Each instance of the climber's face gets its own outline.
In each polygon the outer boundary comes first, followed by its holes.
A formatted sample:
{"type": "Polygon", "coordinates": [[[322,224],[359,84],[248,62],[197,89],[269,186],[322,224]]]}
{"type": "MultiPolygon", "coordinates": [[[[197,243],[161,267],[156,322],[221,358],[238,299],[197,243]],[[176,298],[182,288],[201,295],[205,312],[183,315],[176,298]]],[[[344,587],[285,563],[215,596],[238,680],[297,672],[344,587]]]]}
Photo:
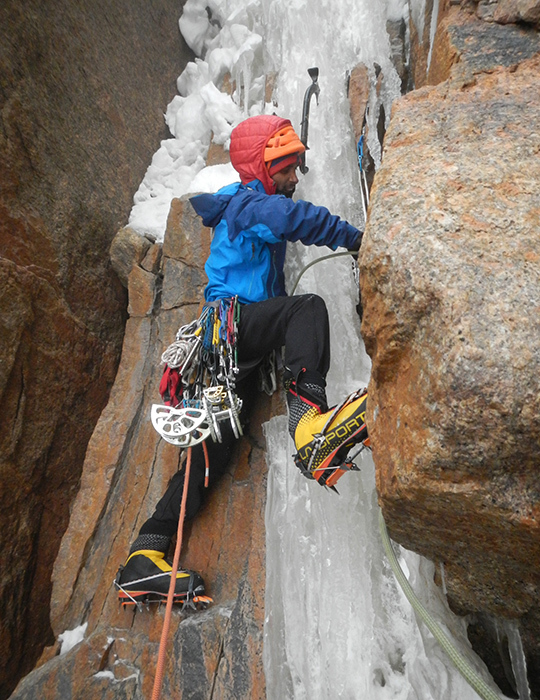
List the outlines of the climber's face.
{"type": "Polygon", "coordinates": [[[296,172],[298,165],[297,163],[293,163],[274,174],[272,179],[276,186],[276,194],[281,194],[289,198],[292,198],[299,180],[296,172]]]}

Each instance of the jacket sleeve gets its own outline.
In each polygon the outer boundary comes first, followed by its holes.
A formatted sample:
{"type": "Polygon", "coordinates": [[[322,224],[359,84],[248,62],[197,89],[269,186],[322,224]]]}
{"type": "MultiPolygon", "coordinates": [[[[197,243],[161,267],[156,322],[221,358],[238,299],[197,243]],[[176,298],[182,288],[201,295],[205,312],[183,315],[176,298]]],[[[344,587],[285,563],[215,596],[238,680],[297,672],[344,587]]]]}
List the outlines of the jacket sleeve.
{"type": "Polygon", "coordinates": [[[235,219],[234,226],[239,230],[245,230],[261,224],[269,229],[275,238],[275,242],[284,241],[301,241],[307,245],[329,246],[332,250],[340,246],[352,249],[362,233],[346,221],[330,213],[325,207],[317,206],[302,200],[295,202],[281,195],[264,195],[253,192],[251,197],[245,201],[242,210],[235,219]]]}

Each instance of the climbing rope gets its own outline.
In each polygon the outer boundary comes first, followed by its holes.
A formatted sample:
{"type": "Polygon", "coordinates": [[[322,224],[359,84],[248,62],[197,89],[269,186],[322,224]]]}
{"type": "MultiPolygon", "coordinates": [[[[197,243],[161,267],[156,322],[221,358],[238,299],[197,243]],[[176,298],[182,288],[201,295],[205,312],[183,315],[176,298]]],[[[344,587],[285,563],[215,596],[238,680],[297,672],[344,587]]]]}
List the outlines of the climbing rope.
{"type": "Polygon", "coordinates": [[[494,692],[472,667],[468,660],[460,653],[438,624],[429,611],[425,608],[417,597],[409,582],[400,566],[392,547],[382,512],[379,511],[379,527],[385,551],[394,574],[407,598],[415,610],[446,653],[458,671],[483,700],[501,700],[500,696],[494,692]]]}
{"type": "Polygon", "coordinates": [[[173,342],[162,355],[162,362],[174,369],[181,367],[186,361],[193,347],[187,339],[180,339],[173,342]]]}
{"type": "MultiPolygon", "coordinates": [[[[183,526],[185,515],[190,474],[192,452],[192,448],[188,447],[187,453],[184,482],[179,520],[178,522],[177,539],[172,565],[170,583],[168,592],[163,625],[160,641],[153,688],[151,700],[159,700],[161,693],[164,671],[167,639],[169,634],[176,583],[176,578],[179,566],[180,554],[182,546],[183,530],[183,526]]],[[[203,447],[205,458],[205,486],[207,486],[208,480],[208,454],[205,441],[203,447]]]]}
{"type": "MultiPolygon", "coordinates": [[[[291,297],[295,292],[297,287],[301,279],[307,270],[316,264],[329,259],[347,255],[351,256],[352,255],[350,251],[341,251],[322,256],[312,261],[305,266],[301,271],[296,280],[291,292],[291,297]]],[[[354,265],[357,266],[357,262],[353,259],[354,265]]]]}

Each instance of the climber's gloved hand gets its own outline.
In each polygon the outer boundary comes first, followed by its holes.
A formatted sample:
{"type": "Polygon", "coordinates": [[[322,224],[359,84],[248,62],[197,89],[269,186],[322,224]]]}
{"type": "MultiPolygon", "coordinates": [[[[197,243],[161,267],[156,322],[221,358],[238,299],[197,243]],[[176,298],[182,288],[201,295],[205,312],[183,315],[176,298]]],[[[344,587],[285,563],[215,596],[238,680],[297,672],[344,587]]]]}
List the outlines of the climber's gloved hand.
{"type": "Polygon", "coordinates": [[[363,232],[361,231],[360,230],[357,238],[353,245],[350,247],[348,251],[352,256],[355,260],[357,260],[363,236],[363,232]]]}

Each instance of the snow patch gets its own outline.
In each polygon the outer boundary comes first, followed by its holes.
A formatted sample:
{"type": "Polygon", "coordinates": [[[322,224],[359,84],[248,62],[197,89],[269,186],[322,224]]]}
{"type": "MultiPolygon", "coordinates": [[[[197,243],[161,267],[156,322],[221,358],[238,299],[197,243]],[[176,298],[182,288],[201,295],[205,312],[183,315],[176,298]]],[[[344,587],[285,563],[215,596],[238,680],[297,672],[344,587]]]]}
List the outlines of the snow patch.
{"type": "Polygon", "coordinates": [[[182,15],[179,21],[180,30],[189,47],[198,55],[202,55],[205,51],[208,45],[219,31],[219,20],[213,19],[212,7],[212,3],[207,0],[187,0],[184,6],[182,15]]]}
{"type": "Polygon", "coordinates": [[[82,641],[83,641],[88,624],[87,621],[72,630],[68,630],[58,635],[58,640],[61,644],[60,655],[63,655],[82,641]]]}
{"type": "Polygon", "coordinates": [[[230,163],[206,167],[197,174],[193,180],[186,193],[188,194],[201,193],[216,193],[220,188],[239,180],[239,176],[230,163]]]}
{"type": "Polygon", "coordinates": [[[136,232],[158,242],[163,241],[171,200],[192,192],[214,192],[220,187],[238,180],[238,176],[232,167],[215,170],[205,167],[210,142],[229,148],[231,130],[248,114],[261,113],[264,109],[265,76],[263,62],[263,37],[239,22],[238,14],[235,10],[225,22],[221,17],[221,3],[204,0],[187,0],[180,22],[181,31],[188,44],[200,57],[189,63],[177,80],[178,95],[168,104],[164,117],[172,138],[164,140],[156,153],[134,198],[134,204],[129,219],[129,225],[136,232]],[[220,90],[224,77],[228,72],[239,87],[232,96],[220,90]]]}
{"type": "Polygon", "coordinates": [[[105,671],[101,671],[94,674],[93,675],[94,678],[107,678],[111,680],[116,680],[116,679],[112,671],[108,670],[103,670],[105,671]]]}
{"type": "Polygon", "coordinates": [[[101,679],[105,678],[111,680],[116,684],[120,683],[124,683],[129,680],[134,679],[138,679],[140,675],[138,671],[127,676],[123,678],[117,678],[112,671],[108,670],[104,670],[93,674],[93,678],[101,679]]]}

